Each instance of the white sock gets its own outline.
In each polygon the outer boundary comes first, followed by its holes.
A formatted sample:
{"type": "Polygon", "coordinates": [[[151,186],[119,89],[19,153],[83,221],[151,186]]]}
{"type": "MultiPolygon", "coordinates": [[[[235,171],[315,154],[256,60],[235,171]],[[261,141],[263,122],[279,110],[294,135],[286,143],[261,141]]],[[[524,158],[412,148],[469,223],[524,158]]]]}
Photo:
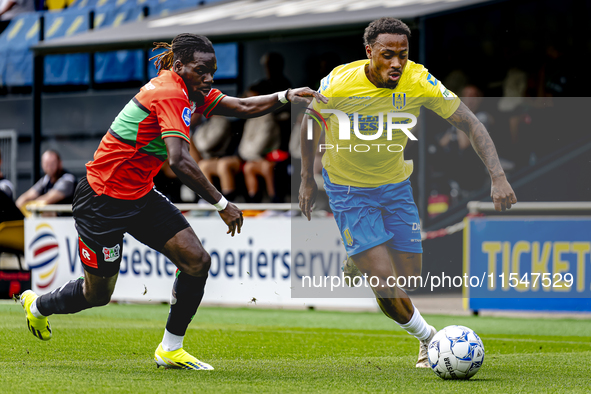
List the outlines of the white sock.
{"type": "Polygon", "coordinates": [[[31,303],[30,307],[30,311],[34,317],[35,316],[37,318],[41,318],[45,317],[45,316],[41,314],[37,308],[37,299],[36,299],[31,303]]]}
{"type": "Polygon", "coordinates": [[[415,308],[413,304],[414,312],[409,322],[404,324],[398,324],[404,329],[411,335],[415,337],[421,341],[428,339],[431,333],[431,326],[429,326],[416,307],[415,308]]]}
{"type": "Polygon", "coordinates": [[[184,336],[181,336],[175,335],[169,332],[165,329],[165,332],[163,337],[162,344],[163,350],[169,352],[169,351],[173,351],[179,349],[183,347],[183,342],[184,336]]]}

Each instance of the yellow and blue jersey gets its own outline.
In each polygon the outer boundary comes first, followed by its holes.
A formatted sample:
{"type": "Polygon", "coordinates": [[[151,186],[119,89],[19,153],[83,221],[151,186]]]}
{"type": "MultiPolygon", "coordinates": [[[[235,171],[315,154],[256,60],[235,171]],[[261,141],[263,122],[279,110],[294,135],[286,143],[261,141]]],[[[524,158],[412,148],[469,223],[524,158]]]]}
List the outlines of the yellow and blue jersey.
{"type": "Polygon", "coordinates": [[[413,168],[412,161],[405,161],[403,153],[408,137],[402,129],[395,129],[387,133],[387,121],[390,116],[391,123],[406,127],[410,131],[419,115],[422,106],[432,110],[443,118],[447,118],[455,112],[460,104],[460,99],[429,73],[425,67],[409,60],[406,64],[396,89],[378,88],[369,81],[364,68],[370,63],[368,59],[336,67],[321,83],[320,92],[330,100],[327,104],[314,101],[313,109],[323,115],[327,125],[323,163],[330,180],[334,184],[361,187],[376,187],[387,184],[402,182],[411,175],[413,168]],[[321,110],[339,110],[346,114],[349,119],[349,137],[344,140],[340,132],[338,115],[325,112],[321,110]],[[374,138],[379,132],[381,124],[383,130],[379,138],[374,138]]]}

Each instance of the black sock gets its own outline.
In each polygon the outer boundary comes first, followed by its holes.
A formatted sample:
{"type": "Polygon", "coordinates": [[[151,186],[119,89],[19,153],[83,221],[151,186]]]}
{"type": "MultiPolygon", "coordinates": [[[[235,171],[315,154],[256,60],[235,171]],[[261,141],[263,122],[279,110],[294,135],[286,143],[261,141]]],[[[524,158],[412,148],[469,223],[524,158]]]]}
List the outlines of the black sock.
{"type": "Polygon", "coordinates": [[[189,324],[192,320],[203,297],[205,284],[208,276],[200,277],[194,277],[179,271],[173,286],[173,300],[176,299],[175,303],[171,304],[166,329],[172,334],[180,336],[184,336],[187,328],[189,324]]]}
{"type": "Polygon", "coordinates": [[[76,313],[92,307],[85,298],[83,292],[83,288],[84,278],[80,278],[76,280],[72,280],[60,288],[55,290],[50,293],[40,296],[37,300],[37,308],[42,315],[47,316],[54,314],[67,314],[76,313]]]}

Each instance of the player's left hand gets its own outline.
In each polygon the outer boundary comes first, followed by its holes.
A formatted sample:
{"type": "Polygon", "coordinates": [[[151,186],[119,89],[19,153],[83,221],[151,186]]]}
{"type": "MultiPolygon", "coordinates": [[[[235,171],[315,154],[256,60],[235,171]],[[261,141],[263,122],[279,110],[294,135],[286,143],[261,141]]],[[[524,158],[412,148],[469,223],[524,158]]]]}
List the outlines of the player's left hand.
{"type": "Polygon", "coordinates": [[[308,104],[315,98],[318,103],[328,103],[328,99],[324,96],[318,92],[311,89],[307,87],[300,87],[302,88],[290,89],[287,93],[286,97],[291,103],[300,104],[308,104]]]}
{"type": "Polygon", "coordinates": [[[491,192],[491,196],[494,204],[495,210],[501,212],[511,208],[512,204],[516,204],[517,202],[516,196],[512,188],[507,180],[505,175],[503,175],[492,179],[491,192]]]}

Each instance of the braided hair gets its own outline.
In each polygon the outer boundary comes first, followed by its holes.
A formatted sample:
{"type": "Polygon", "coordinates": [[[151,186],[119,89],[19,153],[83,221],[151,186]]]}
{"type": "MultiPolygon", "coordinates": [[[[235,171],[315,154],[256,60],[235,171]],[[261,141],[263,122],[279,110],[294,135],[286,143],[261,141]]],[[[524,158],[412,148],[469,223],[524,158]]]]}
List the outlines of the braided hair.
{"type": "Polygon", "coordinates": [[[159,72],[163,70],[171,69],[175,61],[179,60],[184,64],[193,61],[195,52],[211,53],[215,53],[212,42],[207,37],[189,33],[184,33],[176,36],[173,40],[171,44],[164,42],[154,42],[154,47],[152,51],[163,48],[167,50],[166,51],[149,59],[150,61],[156,59],[154,63],[159,72]]]}

